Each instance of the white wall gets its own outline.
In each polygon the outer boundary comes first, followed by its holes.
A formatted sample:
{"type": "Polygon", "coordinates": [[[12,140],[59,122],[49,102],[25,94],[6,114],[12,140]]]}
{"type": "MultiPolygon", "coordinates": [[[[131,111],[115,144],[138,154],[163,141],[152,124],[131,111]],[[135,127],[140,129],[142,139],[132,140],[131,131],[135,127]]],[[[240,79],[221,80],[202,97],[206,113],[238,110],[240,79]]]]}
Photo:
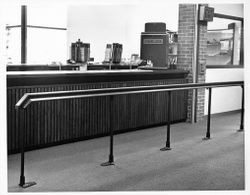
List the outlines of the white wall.
{"type": "MultiPolygon", "coordinates": [[[[168,30],[169,29],[173,31],[178,31],[178,3],[168,3],[148,4],[102,5],[73,5],[68,7],[68,20],[67,24],[68,32],[68,38],[67,42],[68,48],[68,52],[71,42],[77,41],[79,37],[83,42],[90,43],[91,57],[95,57],[95,61],[104,61],[105,48],[107,43],[111,43],[118,42],[123,44],[123,58],[130,58],[133,53],[140,54],[140,36],[141,32],[144,32],[144,26],[146,22],[165,22],[168,30]]],[[[69,57],[69,51],[67,56],[69,57]]]]}
{"type": "MultiPolygon", "coordinates": [[[[240,85],[239,87],[235,87],[217,88],[212,89],[212,97],[211,112],[212,114],[225,112],[242,109],[241,108],[241,97],[242,91],[240,85]]],[[[207,69],[206,72],[206,82],[214,82],[233,81],[240,81],[244,80],[244,69],[240,68],[225,68],[219,69],[215,68],[217,69],[207,69]]],[[[203,114],[207,115],[208,96],[208,92],[206,89],[205,98],[205,113],[203,114]]]]}

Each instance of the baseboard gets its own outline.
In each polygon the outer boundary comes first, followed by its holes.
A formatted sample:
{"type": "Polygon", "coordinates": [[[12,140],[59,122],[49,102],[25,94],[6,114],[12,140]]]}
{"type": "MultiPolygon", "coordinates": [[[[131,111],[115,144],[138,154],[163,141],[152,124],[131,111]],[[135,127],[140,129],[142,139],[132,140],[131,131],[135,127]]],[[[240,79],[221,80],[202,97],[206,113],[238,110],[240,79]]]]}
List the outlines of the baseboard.
{"type": "MultiPolygon", "coordinates": [[[[235,110],[223,112],[211,114],[212,117],[221,116],[227,115],[236,114],[241,112],[241,109],[237,109],[239,110],[235,110]]],[[[208,115],[203,115],[206,116],[208,115]]]]}

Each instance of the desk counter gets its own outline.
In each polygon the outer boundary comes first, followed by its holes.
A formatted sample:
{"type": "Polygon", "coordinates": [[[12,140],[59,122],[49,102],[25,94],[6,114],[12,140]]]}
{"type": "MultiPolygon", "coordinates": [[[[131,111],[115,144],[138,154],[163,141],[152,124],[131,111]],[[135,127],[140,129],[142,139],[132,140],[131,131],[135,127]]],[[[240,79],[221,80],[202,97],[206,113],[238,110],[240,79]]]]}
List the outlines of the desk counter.
{"type": "MultiPolygon", "coordinates": [[[[14,153],[19,152],[19,145],[20,139],[18,131],[23,122],[17,127],[17,112],[15,109],[16,102],[27,92],[35,92],[58,91],[123,87],[186,83],[188,71],[178,70],[154,71],[150,70],[111,70],[109,71],[88,71],[84,72],[78,71],[42,71],[38,72],[34,71],[29,72],[25,71],[19,72],[7,72],[7,121],[8,153],[14,153]]],[[[27,130],[26,145],[28,150],[83,140],[107,135],[109,131],[109,97],[94,97],[96,98],[75,99],[34,103],[26,110],[27,116],[27,121],[26,132],[27,130]]],[[[167,104],[168,100],[166,92],[157,92],[153,93],[126,95],[114,97],[114,111],[112,115],[115,131],[117,133],[141,129],[166,124],[167,118],[167,104]]],[[[187,92],[183,91],[173,92],[171,122],[185,121],[187,112],[187,92]]]]}

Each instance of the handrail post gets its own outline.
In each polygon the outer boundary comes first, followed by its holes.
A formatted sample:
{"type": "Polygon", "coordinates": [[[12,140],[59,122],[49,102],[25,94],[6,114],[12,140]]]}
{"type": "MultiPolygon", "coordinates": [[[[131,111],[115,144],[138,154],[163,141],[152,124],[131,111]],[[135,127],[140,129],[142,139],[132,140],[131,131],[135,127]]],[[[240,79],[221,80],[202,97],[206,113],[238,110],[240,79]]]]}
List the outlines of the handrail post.
{"type": "Polygon", "coordinates": [[[113,128],[114,130],[113,123],[113,116],[112,118],[113,112],[113,100],[114,96],[112,94],[110,97],[110,103],[109,116],[110,132],[110,151],[109,158],[108,162],[102,163],[101,166],[107,166],[114,165],[114,161],[113,148],[113,128]]]}
{"type": "Polygon", "coordinates": [[[29,182],[25,183],[24,168],[25,159],[24,158],[25,150],[26,126],[26,118],[27,120],[26,112],[25,110],[21,108],[20,110],[18,107],[17,111],[17,115],[18,121],[17,127],[21,126],[21,123],[23,128],[19,129],[20,134],[21,148],[21,164],[20,179],[19,186],[21,186],[23,188],[27,188],[36,184],[35,182],[29,182]],[[20,119],[20,118],[24,120],[21,121],[23,121],[22,124],[20,119]]]}
{"type": "Polygon", "coordinates": [[[162,151],[171,150],[170,143],[170,132],[171,116],[171,91],[168,91],[168,110],[167,125],[167,135],[166,146],[160,149],[162,151]]]}
{"type": "MultiPolygon", "coordinates": [[[[20,181],[19,185],[22,187],[22,185],[23,187],[25,183],[24,168],[24,131],[23,133],[24,129],[25,128],[20,128],[22,129],[19,129],[20,136],[21,140],[20,138],[21,152],[21,166],[20,181]]],[[[20,118],[18,117],[23,116],[24,116],[22,112],[21,114],[18,113],[22,111],[19,109],[17,109],[17,114],[18,122],[17,127],[21,127],[19,126],[23,123],[20,122],[20,118]]]]}
{"type": "Polygon", "coordinates": [[[238,130],[239,132],[244,131],[244,85],[241,85],[242,89],[242,99],[241,112],[241,116],[240,129],[238,130]]]}
{"type": "Polygon", "coordinates": [[[211,101],[212,89],[211,87],[209,88],[208,89],[209,92],[208,97],[209,95],[208,100],[208,109],[207,124],[207,129],[206,136],[207,137],[203,138],[203,140],[207,140],[211,139],[210,136],[210,127],[211,113],[211,101]]]}

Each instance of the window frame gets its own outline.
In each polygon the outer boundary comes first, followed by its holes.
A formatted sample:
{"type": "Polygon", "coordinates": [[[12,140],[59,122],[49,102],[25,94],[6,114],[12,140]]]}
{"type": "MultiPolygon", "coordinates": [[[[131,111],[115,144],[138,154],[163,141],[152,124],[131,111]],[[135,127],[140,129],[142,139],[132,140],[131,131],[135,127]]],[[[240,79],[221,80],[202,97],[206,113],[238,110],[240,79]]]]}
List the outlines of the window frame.
{"type": "Polygon", "coordinates": [[[242,39],[241,37],[242,41],[241,44],[243,44],[242,49],[243,49],[242,52],[240,50],[240,61],[239,65],[215,65],[217,64],[211,65],[206,65],[206,68],[219,68],[223,69],[228,68],[244,68],[244,18],[230,15],[222,14],[218,13],[214,13],[214,17],[224,19],[228,19],[238,21],[242,22],[241,23],[241,29],[242,27],[241,33],[242,39]]]}
{"type": "MultiPolygon", "coordinates": [[[[27,62],[27,28],[36,28],[41,29],[58,30],[67,30],[67,28],[57,27],[48,26],[30,25],[27,24],[27,7],[26,5],[22,5],[21,8],[21,25],[6,25],[6,30],[13,28],[20,28],[21,30],[21,64],[26,64],[27,62]]],[[[7,63],[6,65],[8,65],[7,63]]]]}

